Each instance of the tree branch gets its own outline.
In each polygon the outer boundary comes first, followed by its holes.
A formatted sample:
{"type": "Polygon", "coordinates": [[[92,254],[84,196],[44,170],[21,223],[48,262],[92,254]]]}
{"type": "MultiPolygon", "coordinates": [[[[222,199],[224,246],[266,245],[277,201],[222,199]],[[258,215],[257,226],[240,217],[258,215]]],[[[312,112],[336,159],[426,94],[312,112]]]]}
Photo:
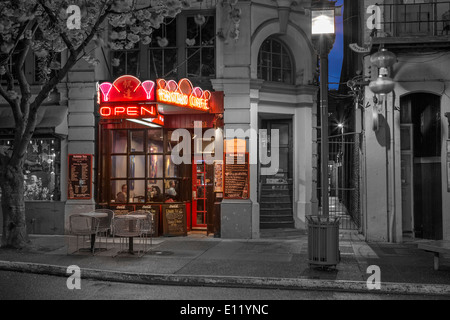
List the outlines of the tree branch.
{"type": "Polygon", "coordinates": [[[93,27],[92,26],[91,32],[77,49],[74,49],[74,53],[70,55],[63,68],[44,85],[39,93],[31,105],[30,110],[37,110],[41,104],[48,95],[53,88],[65,77],[70,70],[76,63],[80,54],[90,42],[94,36],[99,27],[104,21],[109,14],[108,10],[111,6],[112,2],[104,3],[104,5],[100,11],[100,15],[93,27]],[[105,6],[107,6],[107,10],[104,11],[105,6]]]}
{"type": "Polygon", "coordinates": [[[21,102],[18,117],[22,118],[24,114],[27,118],[29,104],[28,102],[31,97],[31,92],[30,87],[27,80],[24,72],[24,68],[25,60],[30,48],[31,44],[30,40],[25,39],[21,42],[24,47],[18,60],[15,65],[17,78],[19,83],[20,90],[21,96],[21,102]]]}
{"type": "MultiPolygon", "coordinates": [[[[38,1],[44,9],[50,19],[55,25],[58,24],[58,20],[56,16],[49,7],[45,4],[45,0],[38,0],[38,1]]],[[[61,32],[60,35],[70,52],[72,54],[70,55],[74,55],[76,53],[72,43],[67,36],[68,35],[64,32],[61,32]]]]}

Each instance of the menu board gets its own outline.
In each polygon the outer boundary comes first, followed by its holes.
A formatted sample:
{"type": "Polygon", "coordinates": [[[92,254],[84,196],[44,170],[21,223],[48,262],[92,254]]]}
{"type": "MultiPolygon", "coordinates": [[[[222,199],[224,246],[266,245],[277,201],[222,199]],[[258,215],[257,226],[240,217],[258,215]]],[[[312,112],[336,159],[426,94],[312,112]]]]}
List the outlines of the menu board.
{"type": "Polygon", "coordinates": [[[163,215],[163,236],[183,236],[187,235],[186,222],[186,213],[184,204],[172,204],[168,205],[162,205],[163,215]]]}
{"type": "Polygon", "coordinates": [[[91,191],[92,181],[92,155],[88,154],[69,154],[68,159],[68,171],[69,169],[68,178],[68,199],[91,199],[92,195],[92,189],[91,191]]]}
{"type": "Polygon", "coordinates": [[[249,157],[248,153],[225,153],[224,174],[224,199],[249,199],[249,157]]]}
{"type": "Polygon", "coordinates": [[[153,217],[152,219],[153,221],[151,234],[154,236],[158,236],[159,216],[160,210],[160,206],[158,205],[144,205],[142,206],[136,206],[136,210],[144,210],[151,213],[153,217]]]}

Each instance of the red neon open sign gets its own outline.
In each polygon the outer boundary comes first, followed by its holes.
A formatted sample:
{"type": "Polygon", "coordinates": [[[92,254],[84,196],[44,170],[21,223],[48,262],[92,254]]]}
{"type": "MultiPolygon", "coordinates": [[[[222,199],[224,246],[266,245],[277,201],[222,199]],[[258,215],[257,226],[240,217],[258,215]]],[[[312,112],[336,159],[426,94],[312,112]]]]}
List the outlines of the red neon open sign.
{"type": "Polygon", "coordinates": [[[100,107],[99,111],[100,115],[104,118],[114,119],[129,118],[154,118],[157,116],[156,107],[155,105],[143,105],[131,104],[123,105],[119,104],[117,105],[106,105],[100,107]]]}

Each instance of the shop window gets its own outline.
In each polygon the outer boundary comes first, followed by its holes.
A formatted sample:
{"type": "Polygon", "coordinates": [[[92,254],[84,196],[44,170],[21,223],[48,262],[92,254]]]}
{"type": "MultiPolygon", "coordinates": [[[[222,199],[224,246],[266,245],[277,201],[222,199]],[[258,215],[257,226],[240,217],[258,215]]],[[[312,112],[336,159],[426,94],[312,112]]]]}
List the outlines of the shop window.
{"type": "Polygon", "coordinates": [[[129,180],[129,202],[132,203],[144,203],[145,201],[145,180],[129,180]]]}
{"type": "Polygon", "coordinates": [[[281,42],[275,39],[266,39],[260,49],[258,60],[258,79],[262,79],[267,81],[287,83],[288,84],[293,84],[292,62],[287,47],[281,42]]]}
{"type": "Polygon", "coordinates": [[[131,157],[130,155],[129,166],[129,176],[133,178],[145,178],[146,169],[145,166],[145,155],[137,155],[139,156],[132,155],[131,157]]]}
{"type": "Polygon", "coordinates": [[[134,152],[144,152],[144,131],[142,130],[138,131],[134,131],[134,130],[130,132],[131,136],[130,142],[131,142],[130,146],[131,150],[129,151],[134,152]]]}
{"type": "Polygon", "coordinates": [[[114,203],[126,203],[128,198],[128,188],[127,181],[125,180],[113,180],[115,181],[111,181],[111,202],[114,203]]]}
{"type": "Polygon", "coordinates": [[[127,153],[127,131],[125,130],[114,130],[112,131],[111,132],[111,139],[112,153],[127,153]]]}
{"type": "MultiPolygon", "coordinates": [[[[171,158],[171,151],[178,142],[170,142],[172,130],[152,129],[139,130],[134,129],[126,130],[110,130],[108,152],[110,161],[99,161],[103,165],[107,165],[111,168],[103,179],[109,180],[110,193],[108,201],[112,203],[144,203],[174,201],[184,201],[180,195],[180,182],[184,177],[181,169],[182,165],[175,165],[171,158]]],[[[190,174],[190,169],[186,169],[186,174],[190,174]]]]}
{"type": "Polygon", "coordinates": [[[149,130],[148,131],[148,152],[151,153],[162,153],[164,152],[163,145],[164,147],[163,140],[162,129],[151,129],[149,130]]]}
{"type": "Polygon", "coordinates": [[[125,156],[121,156],[113,155],[111,158],[111,177],[116,178],[122,178],[127,177],[127,157],[125,156]]]}
{"type": "Polygon", "coordinates": [[[149,177],[150,179],[163,178],[163,155],[159,155],[151,154],[153,155],[149,155],[149,162],[148,160],[149,166],[149,177]]]}
{"type": "MultiPolygon", "coordinates": [[[[32,139],[28,146],[24,166],[24,199],[27,201],[37,201],[41,200],[48,201],[59,201],[61,196],[60,191],[60,176],[61,164],[60,141],[56,138],[41,138],[37,139],[32,139]]],[[[0,140],[0,146],[5,147],[12,146],[12,140],[0,140]]]]}

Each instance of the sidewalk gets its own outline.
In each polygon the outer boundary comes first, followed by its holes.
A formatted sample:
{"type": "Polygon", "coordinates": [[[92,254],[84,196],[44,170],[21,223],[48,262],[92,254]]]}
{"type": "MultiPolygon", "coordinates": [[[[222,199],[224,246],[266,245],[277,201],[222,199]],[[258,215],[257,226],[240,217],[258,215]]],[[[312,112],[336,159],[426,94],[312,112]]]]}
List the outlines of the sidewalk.
{"type": "MultiPolygon", "coordinates": [[[[113,258],[118,249],[118,244],[113,248],[112,239],[108,238],[108,250],[93,256],[89,253],[66,254],[68,237],[60,236],[31,235],[32,247],[22,250],[0,249],[0,270],[10,270],[58,275],[67,277],[66,271],[68,266],[75,265],[81,267],[82,277],[103,280],[158,284],[247,287],[297,289],[339,290],[372,293],[367,287],[367,280],[370,274],[366,273],[368,266],[375,265],[381,268],[381,293],[406,294],[427,294],[450,295],[450,259],[442,259],[440,271],[433,271],[433,254],[417,249],[417,243],[413,242],[398,244],[376,243],[367,243],[356,233],[341,231],[340,236],[341,263],[335,268],[327,270],[310,268],[307,259],[307,235],[295,235],[288,238],[267,238],[248,240],[231,240],[209,237],[199,234],[191,234],[186,237],[163,237],[153,238],[153,251],[141,257],[121,255],[113,258]]],[[[72,238],[71,251],[75,250],[75,238],[72,238]]]]}

